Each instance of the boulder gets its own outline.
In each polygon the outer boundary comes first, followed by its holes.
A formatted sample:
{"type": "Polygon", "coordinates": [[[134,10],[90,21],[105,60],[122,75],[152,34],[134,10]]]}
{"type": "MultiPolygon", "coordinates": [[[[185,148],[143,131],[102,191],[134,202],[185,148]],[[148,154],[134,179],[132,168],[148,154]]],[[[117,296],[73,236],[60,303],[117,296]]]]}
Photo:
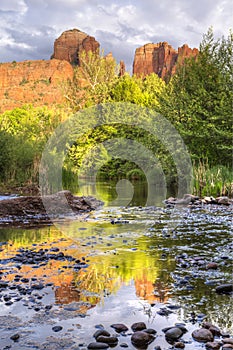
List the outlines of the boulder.
{"type": "Polygon", "coordinates": [[[197,329],[192,332],[192,336],[196,341],[201,342],[207,343],[208,342],[212,342],[214,340],[214,336],[213,335],[208,329],[204,328],[199,328],[201,329],[197,329]]]}
{"type": "Polygon", "coordinates": [[[137,331],[132,335],[131,340],[132,344],[136,347],[145,347],[150,344],[150,343],[154,341],[155,337],[151,334],[141,331],[137,331]]]}

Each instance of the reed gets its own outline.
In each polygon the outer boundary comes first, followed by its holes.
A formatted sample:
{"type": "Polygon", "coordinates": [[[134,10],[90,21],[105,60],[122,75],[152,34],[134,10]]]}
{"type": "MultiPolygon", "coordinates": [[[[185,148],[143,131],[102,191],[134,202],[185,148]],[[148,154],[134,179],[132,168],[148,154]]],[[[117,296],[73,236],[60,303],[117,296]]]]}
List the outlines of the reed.
{"type": "Polygon", "coordinates": [[[193,193],[201,197],[206,196],[226,196],[233,197],[233,177],[232,168],[220,165],[210,167],[208,161],[202,162],[201,161],[196,165],[194,165],[194,176],[193,193]]]}

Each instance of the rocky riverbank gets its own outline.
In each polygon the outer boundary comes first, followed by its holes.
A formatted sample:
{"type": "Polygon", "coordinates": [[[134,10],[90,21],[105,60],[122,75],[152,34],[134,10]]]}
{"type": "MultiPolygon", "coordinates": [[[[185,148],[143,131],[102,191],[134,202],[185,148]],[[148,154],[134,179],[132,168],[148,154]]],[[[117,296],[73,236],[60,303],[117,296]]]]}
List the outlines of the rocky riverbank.
{"type": "Polygon", "coordinates": [[[9,199],[0,200],[0,226],[12,225],[23,226],[35,226],[39,225],[50,224],[52,220],[58,220],[67,215],[70,215],[70,209],[73,215],[78,215],[89,212],[100,207],[103,203],[92,197],[80,197],[72,195],[70,191],[62,191],[42,198],[38,195],[34,196],[29,196],[9,197],[9,199]],[[48,214],[44,205],[45,202],[49,204],[54,210],[48,214]]]}

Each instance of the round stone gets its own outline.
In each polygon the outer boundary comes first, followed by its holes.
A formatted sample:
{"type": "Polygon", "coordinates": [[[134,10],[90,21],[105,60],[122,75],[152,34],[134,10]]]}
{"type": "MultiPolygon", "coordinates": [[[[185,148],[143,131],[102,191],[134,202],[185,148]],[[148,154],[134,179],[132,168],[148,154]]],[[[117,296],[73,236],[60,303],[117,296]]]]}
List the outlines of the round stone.
{"type": "Polygon", "coordinates": [[[152,342],[156,338],[153,335],[142,331],[137,331],[132,335],[131,340],[132,344],[137,347],[137,346],[140,347],[140,346],[142,347],[146,346],[152,342]]]}
{"type": "Polygon", "coordinates": [[[201,329],[197,329],[192,332],[192,336],[196,341],[201,342],[207,343],[208,342],[212,342],[214,338],[212,333],[207,329],[203,328],[199,328],[201,329]]]}
{"type": "Polygon", "coordinates": [[[165,332],[165,337],[172,340],[176,340],[180,338],[183,334],[182,330],[179,328],[177,327],[173,327],[169,329],[165,332]]]}

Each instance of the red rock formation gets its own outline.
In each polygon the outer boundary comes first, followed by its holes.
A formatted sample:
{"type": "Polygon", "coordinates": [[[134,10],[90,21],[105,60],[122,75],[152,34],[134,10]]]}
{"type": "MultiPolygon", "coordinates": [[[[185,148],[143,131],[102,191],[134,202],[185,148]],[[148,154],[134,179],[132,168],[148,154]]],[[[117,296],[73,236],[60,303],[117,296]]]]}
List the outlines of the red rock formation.
{"type": "Polygon", "coordinates": [[[24,104],[31,103],[36,106],[39,106],[47,104],[52,105],[52,104],[61,103],[64,101],[62,88],[60,87],[62,81],[73,78],[73,67],[67,62],[54,59],[55,60],[43,60],[3,63],[0,66],[0,112],[17,107],[21,106],[24,104]]]}
{"type": "Polygon", "coordinates": [[[54,45],[54,52],[51,58],[69,61],[72,64],[78,64],[78,57],[80,52],[84,50],[87,52],[92,51],[94,52],[98,50],[100,45],[94,38],[83,32],[77,29],[74,29],[63,32],[59,38],[55,40],[54,45]]]}
{"type": "Polygon", "coordinates": [[[198,54],[198,50],[189,48],[188,45],[184,45],[176,51],[173,47],[166,42],[162,42],[155,44],[147,44],[141,47],[136,49],[133,66],[133,74],[140,76],[145,76],[154,72],[159,76],[164,79],[165,77],[173,75],[175,72],[177,62],[183,62],[186,57],[195,56],[198,54]]]}
{"type": "Polygon", "coordinates": [[[124,75],[126,70],[124,61],[122,59],[120,62],[119,76],[123,76],[124,75]]]}

